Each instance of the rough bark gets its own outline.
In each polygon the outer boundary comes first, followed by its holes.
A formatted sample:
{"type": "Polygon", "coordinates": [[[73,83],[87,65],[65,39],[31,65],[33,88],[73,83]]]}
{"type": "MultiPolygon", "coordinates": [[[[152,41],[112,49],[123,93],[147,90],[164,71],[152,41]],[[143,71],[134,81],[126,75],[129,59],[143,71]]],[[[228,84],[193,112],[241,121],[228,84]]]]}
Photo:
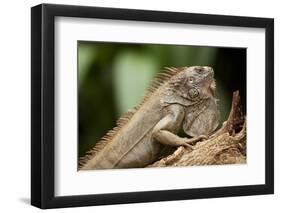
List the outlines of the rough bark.
{"type": "Polygon", "coordinates": [[[246,118],[243,114],[241,110],[239,91],[233,93],[232,105],[230,113],[228,119],[223,123],[222,127],[218,130],[206,140],[196,143],[193,150],[187,149],[183,147],[179,147],[174,153],[148,166],[149,167],[156,167],[179,166],[187,166],[210,165],[233,164],[241,164],[246,163],[246,118]]]}

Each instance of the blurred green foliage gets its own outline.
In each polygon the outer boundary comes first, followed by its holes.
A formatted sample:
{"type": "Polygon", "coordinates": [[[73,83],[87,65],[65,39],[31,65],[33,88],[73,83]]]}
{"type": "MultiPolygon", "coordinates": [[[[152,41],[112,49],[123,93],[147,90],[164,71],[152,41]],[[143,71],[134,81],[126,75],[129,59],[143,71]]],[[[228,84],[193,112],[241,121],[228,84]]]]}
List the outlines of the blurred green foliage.
{"type": "Polygon", "coordinates": [[[192,46],[145,44],[115,43],[96,42],[78,41],[79,102],[79,156],[83,156],[107,131],[114,127],[117,119],[124,113],[138,104],[141,100],[146,90],[156,74],[164,69],[164,67],[175,67],[199,65],[210,66],[214,68],[217,82],[217,95],[220,100],[221,121],[224,121],[228,115],[233,91],[239,89],[245,104],[246,96],[246,49],[192,46]]]}

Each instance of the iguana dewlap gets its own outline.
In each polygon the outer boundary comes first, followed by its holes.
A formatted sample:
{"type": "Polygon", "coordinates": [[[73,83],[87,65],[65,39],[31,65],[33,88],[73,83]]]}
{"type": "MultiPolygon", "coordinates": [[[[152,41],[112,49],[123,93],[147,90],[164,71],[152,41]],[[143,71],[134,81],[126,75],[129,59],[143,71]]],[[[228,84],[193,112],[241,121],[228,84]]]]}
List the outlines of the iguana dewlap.
{"type": "Polygon", "coordinates": [[[84,157],[80,159],[80,165],[79,169],[84,170],[99,169],[122,168],[133,168],[144,167],[152,163],[157,160],[162,149],[166,146],[181,146],[190,147],[189,142],[200,140],[215,130],[218,125],[219,119],[219,112],[215,95],[215,87],[214,72],[211,67],[201,66],[192,66],[194,67],[167,68],[166,72],[159,74],[141,104],[132,111],[119,119],[115,128],[107,133],[99,143],[84,157]],[[183,129],[186,134],[193,138],[183,138],[176,135],[181,128],[183,129]]]}

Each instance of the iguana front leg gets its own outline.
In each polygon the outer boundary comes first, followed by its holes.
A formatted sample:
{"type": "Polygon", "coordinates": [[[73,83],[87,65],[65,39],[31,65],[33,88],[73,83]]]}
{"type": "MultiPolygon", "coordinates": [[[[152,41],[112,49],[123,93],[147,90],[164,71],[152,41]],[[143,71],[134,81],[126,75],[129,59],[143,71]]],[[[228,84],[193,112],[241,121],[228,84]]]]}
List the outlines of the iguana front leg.
{"type": "Polygon", "coordinates": [[[192,149],[194,148],[189,144],[195,142],[208,138],[206,136],[202,135],[195,138],[189,138],[191,139],[179,137],[175,134],[174,133],[178,132],[181,126],[182,122],[184,118],[184,109],[181,105],[175,104],[168,106],[168,111],[169,113],[162,119],[157,123],[152,132],[152,137],[157,140],[156,141],[161,143],[165,145],[176,146],[181,146],[188,147],[192,149]]]}

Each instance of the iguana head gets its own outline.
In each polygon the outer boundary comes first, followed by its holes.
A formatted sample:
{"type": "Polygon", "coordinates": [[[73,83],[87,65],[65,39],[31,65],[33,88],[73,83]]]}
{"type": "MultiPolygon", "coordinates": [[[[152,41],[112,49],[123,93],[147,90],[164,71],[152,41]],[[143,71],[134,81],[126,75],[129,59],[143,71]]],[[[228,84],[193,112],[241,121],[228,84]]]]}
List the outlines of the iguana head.
{"type": "Polygon", "coordinates": [[[165,96],[163,100],[166,103],[178,103],[187,106],[192,105],[203,99],[208,99],[206,98],[214,97],[215,93],[216,86],[214,78],[214,72],[211,67],[203,66],[191,66],[193,67],[188,67],[178,68],[181,70],[177,74],[172,77],[168,83],[168,87],[166,87],[165,96]]]}
{"type": "Polygon", "coordinates": [[[191,67],[188,67],[184,72],[184,73],[186,77],[186,81],[184,85],[184,88],[186,88],[188,95],[189,98],[192,99],[197,98],[198,95],[200,99],[207,98],[207,97],[214,96],[216,86],[214,78],[214,72],[212,68],[207,66],[195,66],[191,67]]]}
{"type": "Polygon", "coordinates": [[[194,101],[207,98],[211,96],[214,96],[215,88],[214,72],[212,68],[211,67],[203,66],[195,66],[191,67],[186,68],[176,76],[175,82],[176,81],[181,84],[179,85],[178,90],[184,98],[188,99],[189,100],[194,101]]]}
{"type": "Polygon", "coordinates": [[[168,88],[165,92],[162,102],[166,105],[175,104],[179,104],[186,107],[186,111],[185,118],[183,122],[183,129],[185,133],[191,136],[208,135],[216,129],[219,123],[219,112],[217,104],[217,100],[215,96],[216,85],[214,77],[214,72],[212,68],[207,66],[194,66],[190,67],[185,67],[170,79],[168,88]]]}

